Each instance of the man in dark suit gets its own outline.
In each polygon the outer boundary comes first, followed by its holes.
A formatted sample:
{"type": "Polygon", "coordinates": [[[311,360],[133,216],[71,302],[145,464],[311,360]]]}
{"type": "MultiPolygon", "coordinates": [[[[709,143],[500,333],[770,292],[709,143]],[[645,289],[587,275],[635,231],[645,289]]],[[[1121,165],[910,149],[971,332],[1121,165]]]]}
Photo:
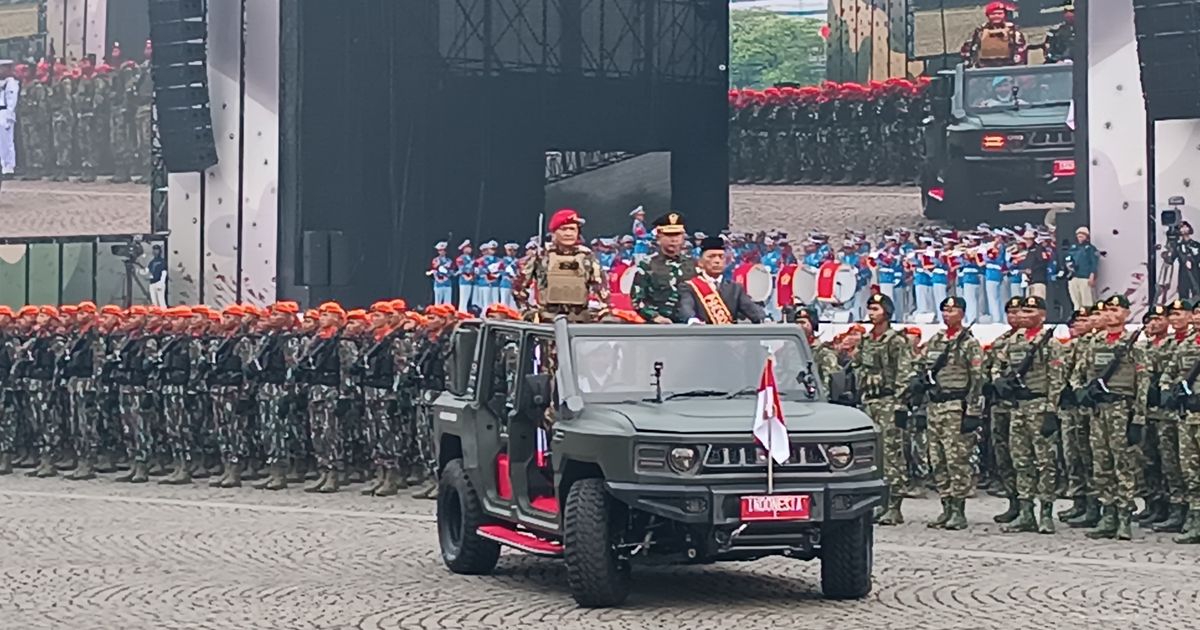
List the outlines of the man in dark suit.
{"type": "Polygon", "coordinates": [[[678,310],[679,320],[689,323],[730,324],[740,320],[748,320],[754,323],[762,323],[765,318],[765,311],[750,298],[739,284],[723,279],[725,268],[725,242],[719,237],[709,237],[702,240],[700,246],[699,273],[681,286],[678,310]]]}

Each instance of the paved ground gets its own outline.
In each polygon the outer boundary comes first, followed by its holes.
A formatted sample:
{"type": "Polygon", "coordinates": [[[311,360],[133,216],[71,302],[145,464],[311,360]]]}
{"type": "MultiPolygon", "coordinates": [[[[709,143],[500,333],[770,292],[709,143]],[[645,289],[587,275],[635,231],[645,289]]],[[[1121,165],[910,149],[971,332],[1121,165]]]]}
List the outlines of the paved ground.
{"type": "Polygon", "coordinates": [[[784,186],[735,186],[730,187],[731,228],[738,231],[755,231],[774,228],[787,231],[793,238],[806,236],[810,230],[817,229],[836,235],[847,229],[856,229],[875,234],[886,228],[917,227],[931,223],[921,215],[919,190],[909,187],[784,186]]]}
{"type": "Polygon", "coordinates": [[[148,185],[130,184],[115,185],[104,182],[86,184],[75,182],[58,183],[46,181],[27,182],[21,181],[5,181],[0,196],[0,238],[19,238],[146,233],[150,231],[150,189],[148,185]]]}
{"type": "Polygon", "coordinates": [[[626,608],[602,611],[577,609],[565,589],[561,564],[505,552],[495,576],[471,578],[448,574],[439,560],[429,501],[366,499],[351,491],[321,498],[295,491],[274,494],[251,490],[217,491],[202,487],[123,486],[104,480],[80,483],[0,477],[0,628],[194,628],[249,629],[502,628],[538,629],[795,627],[964,629],[1126,627],[1188,628],[1200,626],[1200,552],[1139,531],[1133,543],[1095,542],[1070,529],[1057,535],[1000,535],[988,517],[999,507],[995,499],[976,499],[967,506],[973,529],[966,532],[930,532],[919,522],[934,512],[933,500],[907,502],[909,525],[877,531],[876,589],[866,601],[837,603],[820,600],[817,564],[782,559],[705,567],[648,569],[635,572],[635,591],[626,608]]]}

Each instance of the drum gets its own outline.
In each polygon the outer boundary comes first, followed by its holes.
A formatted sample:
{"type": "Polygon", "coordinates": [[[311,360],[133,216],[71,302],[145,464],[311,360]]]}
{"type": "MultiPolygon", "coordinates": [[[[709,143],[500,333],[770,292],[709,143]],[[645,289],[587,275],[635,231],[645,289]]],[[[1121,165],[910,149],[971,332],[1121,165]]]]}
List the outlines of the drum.
{"type": "Polygon", "coordinates": [[[631,266],[624,271],[620,277],[619,284],[620,292],[625,295],[630,295],[639,269],[637,266],[631,266]]]}
{"type": "Polygon", "coordinates": [[[747,272],[746,279],[746,292],[752,301],[760,303],[764,302],[770,297],[773,286],[773,277],[770,271],[765,265],[755,265],[747,272]]]}
{"type": "Polygon", "coordinates": [[[857,292],[857,270],[853,267],[841,263],[835,273],[834,278],[834,287],[833,296],[835,301],[840,304],[845,304],[851,302],[854,298],[857,292]]]}
{"type": "Polygon", "coordinates": [[[815,271],[807,267],[800,267],[793,276],[793,299],[798,304],[802,303],[807,304],[812,302],[816,297],[817,276],[815,271]]]}

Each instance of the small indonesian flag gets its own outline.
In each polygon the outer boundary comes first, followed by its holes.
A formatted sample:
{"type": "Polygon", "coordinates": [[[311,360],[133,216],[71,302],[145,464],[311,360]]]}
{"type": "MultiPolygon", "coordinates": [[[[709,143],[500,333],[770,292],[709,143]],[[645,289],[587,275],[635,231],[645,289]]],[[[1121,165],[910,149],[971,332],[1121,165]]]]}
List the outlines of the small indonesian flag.
{"type": "Polygon", "coordinates": [[[774,371],[774,356],[768,355],[760,380],[757,397],[756,411],[753,427],[753,434],[758,444],[762,446],[777,464],[782,465],[790,458],[790,444],[780,402],[774,371]]]}

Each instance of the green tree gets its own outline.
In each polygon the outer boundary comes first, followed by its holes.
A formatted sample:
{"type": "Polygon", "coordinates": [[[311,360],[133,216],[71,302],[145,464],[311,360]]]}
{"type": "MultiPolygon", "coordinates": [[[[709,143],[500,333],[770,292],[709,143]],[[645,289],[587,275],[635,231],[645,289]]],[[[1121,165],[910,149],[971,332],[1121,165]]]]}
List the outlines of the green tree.
{"type": "Polygon", "coordinates": [[[731,10],[730,34],[731,32],[729,73],[731,87],[761,89],[777,83],[792,82],[806,85],[819,84],[825,77],[825,43],[819,34],[823,21],[816,19],[790,17],[763,10],[731,10]]]}

